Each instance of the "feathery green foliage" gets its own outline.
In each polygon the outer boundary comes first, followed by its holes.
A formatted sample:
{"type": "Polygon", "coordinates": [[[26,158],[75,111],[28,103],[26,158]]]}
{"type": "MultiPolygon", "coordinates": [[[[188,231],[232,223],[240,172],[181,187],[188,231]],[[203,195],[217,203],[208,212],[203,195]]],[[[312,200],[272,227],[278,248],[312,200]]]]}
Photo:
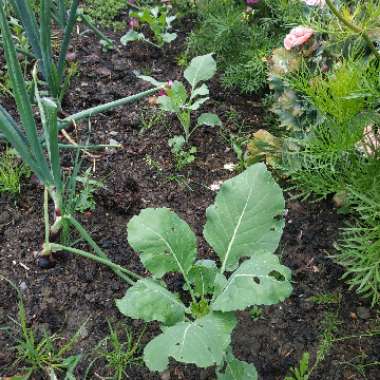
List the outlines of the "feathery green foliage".
{"type": "Polygon", "coordinates": [[[5,192],[15,195],[20,194],[21,182],[22,178],[30,176],[30,170],[24,163],[20,163],[14,151],[8,148],[4,153],[0,154],[0,193],[5,192]]]}
{"type": "Polygon", "coordinates": [[[253,12],[247,12],[245,1],[237,2],[233,0],[202,0],[197,3],[198,11],[198,22],[196,27],[192,32],[189,38],[189,47],[190,53],[196,55],[214,52],[217,57],[219,68],[223,74],[222,82],[226,88],[236,87],[246,93],[256,92],[264,88],[267,82],[267,60],[272,49],[281,44],[284,35],[290,24],[298,21],[303,9],[301,2],[290,0],[262,1],[254,7],[253,12]]]}

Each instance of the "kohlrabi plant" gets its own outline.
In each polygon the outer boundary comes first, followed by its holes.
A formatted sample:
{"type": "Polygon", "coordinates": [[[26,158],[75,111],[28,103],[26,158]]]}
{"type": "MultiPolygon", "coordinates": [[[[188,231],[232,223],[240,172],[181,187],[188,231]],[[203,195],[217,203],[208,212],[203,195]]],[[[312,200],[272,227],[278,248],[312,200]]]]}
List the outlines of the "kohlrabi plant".
{"type": "Polygon", "coordinates": [[[280,263],[279,258],[274,253],[279,243],[284,225],[284,200],[282,192],[264,165],[260,163],[250,167],[241,174],[225,182],[222,186],[213,205],[206,210],[207,221],[203,233],[205,239],[215,251],[218,260],[197,259],[197,238],[187,223],[168,208],[146,209],[128,223],[128,240],[133,249],[140,254],[141,261],[153,277],[140,279],[128,289],[124,297],[116,301],[118,309],[126,316],[148,322],[157,321],[161,324],[162,333],[146,345],[144,352],[144,362],[151,371],[165,371],[171,358],[183,363],[191,363],[203,368],[216,365],[218,380],[239,380],[257,379],[257,374],[253,365],[241,361],[234,357],[231,347],[231,334],[237,323],[235,312],[256,305],[271,305],[281,302],[291,294],[291,271],[280,263]],[[183,289],[179,289],[179,294],[168,290],[162,278],[170,272],[181,273],[184,282],[183,289]]]}
{"type": "MultiPolygon", "coordinates": [[[[209,91],[208,87],[204,82],[210,80],[214,75],[216,71],[216,63],[211,53],[203,56],[195,57],[184,72],[184,76],[190,87],[190,91],[188,91],[183,83],[179,81],[169,82],[158,98],[158,103],[161,110],[175,114],[180,122],[182,127],[186,144],[188,143],[191,136],[198,127],[203,125],[212,127],[215,126],[222,126],[222,122],[216,114],[212,113],[202,113],[197,119],[194,126],[191,119],[192,112],[198,111],[201,106],[209,100],[209,91]]],[[[158,82],[152,78],[145,76],[140,76],[140,78],[150,82],[155,85],[162,85],[162,83],[158,82]]]]}
{"type": "Polygon", "coordinates": [[[143,7],[139,7],[132,5],[138,9],[129,13],[131,18],[129,22],[130,29],[121,39],[121,44],[126,45],[132,41],[136,41],[140,40],[159,48],[163,47],[165,43],[170,43],[177,38],[177,34],[168,31],[172,28],[172,23],[177,17],[173,15],[169,15],[169,9],[165,6],[157,6],[153,7],[149,6],[143,7]],[[147,24],[152,32],[153,36],[154,42],[149,39],[141,32],[136,31],[141,24],[147,24]]]}

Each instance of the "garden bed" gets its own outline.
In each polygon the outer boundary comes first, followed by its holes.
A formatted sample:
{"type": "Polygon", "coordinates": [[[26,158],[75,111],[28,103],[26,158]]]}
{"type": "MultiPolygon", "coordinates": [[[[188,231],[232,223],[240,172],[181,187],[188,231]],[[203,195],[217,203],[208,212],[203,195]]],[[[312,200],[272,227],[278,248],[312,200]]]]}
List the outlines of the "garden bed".
{"type": "MultiPolygon", "coordinates": [[[[375,366],[365,368],[366,378],[356,371],[360,363],[379,361],[380,342],[378,338],[358,336],[374,330],[378,316],[367,302],[356,297],[339,279],[343,272],[328,256],[334,254],[334,244],[343,221],[331,202],[306,203],[288,199],[285,231],[278,251],[283,263],[292,269],[294,292],[283,304],[262,308],[262,314],[255,319],[247,312],[240,312],[238,326],[233,335],[233,347],[236,357],[255,364],[262,380],[284,379],[290,367],[296,365],[304,352],[309,351],[313,360],[320,347],[327,314],[336,316],[334,336],[355,338],[332,342],[331,349],[309,380],[380,379],[380,368],[375,366]],[[334,302],[320,304],[309,297],[335,294],[334,302]]],[[[198,149],[196,161],[180,173],[176,173],[167,140],[180,129],[175,119],[166,117],[148,129],[142,129],[142,117],[149,117],[150,107],[148,100],[93,118],[91,122],[90,142],[106,144],[112,139],[124,145],[122,149],[94,153],[95,159],[85,156],[84,167],[94,166],[96,178],[106,185],[96,193],[96,210],[82,215],[81,220],[101,247],[105,249],[113,260],[144,275],[144,268],[127,242],[126,226],[130,218],[146,207],[169,207],[187,221],[196,233],[202,258],[210,257],[210,251],[202,236],[206,208],[212,203],[215,195],[210,186],[235,175],[223,167],[227,163],[236,161],[233,152],[217,128],[199,128],[191,140],[198,149]]],[[[126,286],[106,268],[67,253],[55,255],[55,267],[45,270],[36,267],[33,252],[39,249],[43,237],[42,206],[43,189],[36,183],[28,181],[23,186],[20,198],[15,202],[2,195],[0,199],[0,274],[21,287],[27,311],[28,323],[40,332],[44,330],[68,338],[80,328],[81,339],[73,351],[83,355],[77,370],[78,379],[82,379],[89,364],[94,357],[93,349],[108,333],[107,319],[117,326],[128,325],[136,338],[143,330],[144,323],[126,319],[116,309],[113,299],[124,296],[126,286]]],[[[181,37],[174,48],[163,52],[138,44],[108,52],[102,52],[97,41],[88,35],[76,43],[76,59],[79,63],[79,76],[74,79],[64,102],[64,110],[69,113],[144,90],[148,85],[134,77],[133,70],[151,71],[152,76],[162,80],[180,79],[182,71],[176,64],[176,56],[182,51],[181,37]]],[[[230,110],[236,111],[253,132],[263,126],[263,112],[259,98],[224,91],[215,79],[211,86],[211,99],[207,107],[218,114],[231,130],[236,126],[227,122],[230,110]]],[[[11,328],[12,334],[0,333],[0,375],[6,377],[17,373],[18,368],[10,368],[16,356],[12,349],[17,330],[10,318],[17,318],[16,293],[4,282],[0,282],[0,324],[11,328]]],[[[126,371],[130,379],[214,379],[214,369],[202,370],[172,362],[169,373],[163,375],[151,373],[142,365],[133,365],[126,371]]],[[[74,140],[85,139],[88,133],[88,123],[82,123],[69,133],[74,140]]],[[[103,361],[95,361],[88,378],[107,375],[103,361]]],[[[141,343],[146,343],[158,333],[158,325],[151,323],[146,329],[141,343]]],[[[172,290],[180,291],[182,284],[177,276],[169,276],[166,280],[172,290]]],[[[69,154],[63,165],[71,166],[69,154]]],[[[2,99],[2,103],[11,104],[9,99],[2,99]]]]}

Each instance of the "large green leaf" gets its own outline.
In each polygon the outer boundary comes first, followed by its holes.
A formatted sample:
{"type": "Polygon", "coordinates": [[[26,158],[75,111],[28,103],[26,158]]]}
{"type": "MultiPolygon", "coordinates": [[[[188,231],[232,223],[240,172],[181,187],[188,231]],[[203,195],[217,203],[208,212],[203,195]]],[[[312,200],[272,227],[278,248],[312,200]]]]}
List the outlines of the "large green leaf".
{"type": "Polygon", "coordinates": [[[190,63],[189,67],[184,71],[184,76],[194,90],[198,83],[202,81],[206,81],[212,78],[216,72],[216,63],[211,54],[195,57],[190,63]]]}
{"type": "Polygon", "coordinates": [[[213,127],[216,126],[222,126],[222,122],[221,121],[217,115],[213,113],[204,113],[199,116],[197,121],[197,125],[204,125],[213,127]]]}
{"type": "MultiPolygon", "coordinates": [[[[194,111],[199,109],[205,102],[209,100],[209,97],[201,97],[203,98],[198,98],[195,102],[188,107],[190,110],[194,111]]],[[[199,126],[199,123],[198,124],[199,126]]]]}
{"type": "Polygon", "coordinates": [[[136,32],[135,30],[131,29],[126,34],[121,37],[120,41],[124,46],[128,44],[129,42],[133,41],[144,40],[145,38],[144,34],[136,32]]]}
{"type": "Polygon", "coordinates": [[[218,380],[257,380],[258,378],[257,371],[253,365],[239,360],[235,358],[231,350],[230,349],[226,356],[225,368],[223,373],[218,370],[217,377],[218,380]]]}
{"type": "Polygon", "coordinates": [[[163,95],[158,97],[158,101],[157,101],[160,106],[161,110],[168,112],[175,113],[180,112],[180,110],[178,106],[177,106],[172,98],[166,95],[163,95]]]}
{"type": "Polygon", "coordinates": [[[205,96],[209,95],[209,90],[206,84],[203,83],[203,84],[192,91],[191,95],[191,99],[193,99],[198,96],[205,96]]]}
{"type": "Polygon", "coordinates": [[[132,218],[128,225],[128,240],[130,244],[135,250],[141,254],[141,260],[146,268],[156,277],[161,278],[166,272],[180,272],[186,276],[193,264],[196,254],[196,237],[186,222],[181,219],[173,212],[166,208],[155,209],[149,208],[142,211],[139,215],[132,218]]]}
{"type": "Polygon", "coordinates": [[[184,319],[185,312],[186,308],[182,303],[175,295],[159,284],[152,280],[148,279],[144,279],[138,281],[134,286],[128,289],[125,295],[122,299],[116,300],[117,307],[122,314],[135,319],[141,319],[147,322],[155,321],[159,321],[169,326],[181,321],[184,319]]]}
{"type": "Polygon", "coordinates": [[[160,105],[162,110],[169,112],[175,113],[179,113],[182,107],[185,103],[187,99],[188,95],[186,89],[182,83],[178,81],[174,81],[174,82],[171,88],[167,90],[168,96],[164,95],[158,98],[158,102],[160,105]]]}
{"type": "Polygon", "coordinates": [[[284,225],[283,217],[284,207],[284,200],[282,192],[264,165],[260,163],[252,166],[239,175],[225,182],[218,193],[214,204],[207,209],[207,222],[204,229],[204,235],[209,244],[213,247],[220,258],[222,263],[222,272],[235,270],[241,257],[251,257],[261,252],[274,252],[278,245],[284,225]]]}
{"type": "Polygon", "coordinates": [[[291,294],[292,288],[290,283],[291,275],[290,269],[280,264],[279,259],[276,255],[260,252],[250,259],[242,263],[240,267],[232,274],[221,294],[217,297],[212,306],[213,310],[226,312],[236,310],[243,310],[252,305],[271,305],[282,301],[291,294]]]}
{"type": "Polygon", "coordinates": [[[177,34],[175,33],[169,33],[167,32],[162,34],[162,38],[165,43],[169,43],[173,41],[177,38],[177,34]]]}
{"type": "Polygon", "coordinates": [[[165,329],[162,334],[155,338],[145,347],[144,354],[144,361],[148,368],[153,371],[162,371],[167,368],[169,361],[169,356],[180,362],[187,363],[192,363],[202,368],[208,367],[222,362],[225,352],[231,341],[231,333],[237,323],[234,314],[230,313],[211,313],[202,318],[196,320],[192,322],[182,322],[165,329]]]}

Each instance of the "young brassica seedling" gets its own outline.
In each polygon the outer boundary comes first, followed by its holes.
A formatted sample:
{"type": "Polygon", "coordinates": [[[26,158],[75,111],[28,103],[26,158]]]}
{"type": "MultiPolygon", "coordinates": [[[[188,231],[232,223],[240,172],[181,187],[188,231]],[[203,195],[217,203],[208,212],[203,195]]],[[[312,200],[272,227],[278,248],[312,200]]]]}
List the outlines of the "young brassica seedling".
{"type": "Polygon", "coordinates": [[[130,18],[131,16],[130,25],[131,29],[123,36],[122,36],[120,41],[123,45],[127,45],[129,42],[136,41],[144,41],[149,44],[159,48],[163,47],[165,43],[170,43],[177,38],[177,34],[169,32],[172,27],[172,23],[177,17],[168,14],[168,8],[164,6],[158,7],[142,7],[140,8],[135,5],[134,6],[139,10],[130,12],[130,18]],[[153,33],[155,43],[150,40],[141,32],[136,31],[135,28],[139,26],[140,23],[148,25],[153,33]]]}
{"type": "MultiPolygon", "coordinates": [[[[191,114],[199,109],[209,98],[209,90],[207,86],[204,82],[209,80],[216,74],[216,63],[211,54],[195,57],[185,71],[184,76],[190,86],[190,92],[188,92],[184,84],[179,81],[170,82],[165,89],[165,93],[158,97],[158,103],[163,111],[175,114],[180,122],[184,133],[184,138],[187,145],[191,136],[198,127],[203,125],[212,127],[215,126],[222,126],[222,122],[216,114],[212,113],[202,113],[198,118],[196,124],[192,126],[191,114]]],[[[155,85],[161,85],[163,84],[150,77],[144,76],[139,77],[155,85]]]]}
{"type": "Polygon", "coordinates": [[[240,361],[234,357],[230,346],[231,334],[237,323],[235,311],[247,309],[254,305],[271,305],[283,301],[293,291],[290,282],[291,274],[288,268],[280,264],[279,259],[274,253],[279,243],[284,225],[284,199],[281,190],[263,164],[256,164],[222,185],[214,204],[207,209],[207,220],[204,230],[204,237],[219,258],[218,263],[209,259],[197,260],[197,238],[186,222],[181,219],[172,211],[166,208],[146,209],[128,223],[128,241],[140,257],[146,269],[151,272],[152,278],[141,279],[128,289],[124,297],[115,302],[121,313],[132,318],[160,322],[162,333],[151,341],[144,349],[144,361],[151,371],[165,371],[171,358],[184,363],[191,363],[203,368],[216,365],[218,380],[258,379],[253,365],[240,361]],[[161,279],[168,272],[182,273],[185,285],[181,294],[170,293],[161,279]]]}

